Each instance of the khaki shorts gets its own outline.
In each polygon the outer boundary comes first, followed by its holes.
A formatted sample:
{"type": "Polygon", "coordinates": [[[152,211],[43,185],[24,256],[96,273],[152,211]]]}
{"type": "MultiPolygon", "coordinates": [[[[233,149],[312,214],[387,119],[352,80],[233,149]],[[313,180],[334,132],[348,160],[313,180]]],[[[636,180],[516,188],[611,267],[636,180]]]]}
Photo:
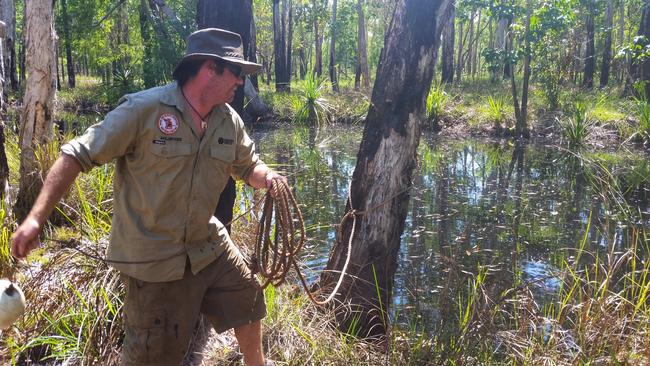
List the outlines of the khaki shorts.
{"type": "Polygon", "coordinates": [[[200,313],[205,314],[217,332],[222,332],[231,328],[251,323],[263,318],[266,312],[263,293],[257,281],[250,272],[237,248],[230,242],[229,247],[219,258],[194,276],[187,265],[183,279],[169,282],[154,283],[142,281],[123,275],[126,292],[124,308],[125,338],[123,344],[121,365],[179,365],[184,357],[200,313]]]}

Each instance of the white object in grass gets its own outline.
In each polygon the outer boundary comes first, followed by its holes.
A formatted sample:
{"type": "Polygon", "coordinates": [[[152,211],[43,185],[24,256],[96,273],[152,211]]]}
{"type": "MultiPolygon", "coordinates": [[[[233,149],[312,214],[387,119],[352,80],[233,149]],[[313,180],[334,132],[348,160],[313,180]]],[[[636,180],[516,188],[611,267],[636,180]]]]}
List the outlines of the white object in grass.
{"type": "Polygon", "coordinates": [[[23,313],[25,309],[25,298],[23,292],[17,285],[6,279],[0,279],[0,329],[5,329],[11,326],[23,313]]]}

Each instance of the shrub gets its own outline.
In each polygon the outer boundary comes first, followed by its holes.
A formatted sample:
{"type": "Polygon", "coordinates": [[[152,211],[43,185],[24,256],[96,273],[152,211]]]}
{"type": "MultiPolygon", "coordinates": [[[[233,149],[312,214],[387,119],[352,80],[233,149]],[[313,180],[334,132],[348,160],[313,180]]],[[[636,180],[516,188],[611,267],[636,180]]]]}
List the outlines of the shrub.
{"type": "Polygon", "coordinates": [[[584,146],[591,132],[594,122],[592,118],[590,117],[585,104],[581,102],[576,102],[572,115],[572,116],[564,120],[556,119],[560,127],[562,138],[566,141],[570,148],[578,148],[584,146]]]}
{"type": "Polygon", "coordinates": [[[427,119],[431,125],[432,128],[437,128],[439,121],[444,109],[444,107],[448,99],[448,96],[444,89],[443,83],[438,82],[434,82],[432,85],[426,100],[426,113],[427,119]]]}

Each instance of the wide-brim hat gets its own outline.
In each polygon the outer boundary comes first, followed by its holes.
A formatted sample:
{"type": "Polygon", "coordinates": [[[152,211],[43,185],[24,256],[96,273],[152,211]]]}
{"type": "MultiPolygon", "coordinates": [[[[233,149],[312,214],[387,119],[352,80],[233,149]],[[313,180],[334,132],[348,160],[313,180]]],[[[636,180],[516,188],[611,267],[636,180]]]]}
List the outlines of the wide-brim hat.
{"type": "Polygon", "coordinates": [[[256,73],[261,69],[262,65],[257,63],[251,62],[244,59],[242,40],[239,34],[225,30],[216,28],[205,28],[192,33],[187,40],[187,48],[185,54],[174,70],[174,74],[183,63],[189,60],[215,58],[220,59],[232,64],[239,66],[244,74],[252,74],[256,73]]]}

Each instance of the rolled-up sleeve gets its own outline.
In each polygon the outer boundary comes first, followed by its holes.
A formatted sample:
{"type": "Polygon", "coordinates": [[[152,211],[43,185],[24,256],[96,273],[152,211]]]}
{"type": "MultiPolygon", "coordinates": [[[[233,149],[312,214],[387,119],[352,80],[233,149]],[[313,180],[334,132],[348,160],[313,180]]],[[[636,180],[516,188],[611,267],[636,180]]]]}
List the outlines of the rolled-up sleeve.
{"type": "Polygon", "coordinates": [[[88,128],[84,134],[61,146],[61,153],[74,157],[80,163],[83,172],[87,172],[96,166],[109,162],[118,157],[125,155],[132,147],[138,133],[138,124],[141,114],[141,108],[135,108],[137,102],[132,98],[126,96],[121,99],[117,108],[108,113],[103,121],[88,128]]]}
{"type": "Polygon", "coordinates": [[[265,165],[263,161],[259,159],[258,155],[255,151],[255,144],[245,131],[243,121],[235,114],[235,123],[237,130],[237,137],[235,154],[235,158],[232,164],[232,174],[235,178],[247,181],[249,176],[255,167],[259,165],[265,165]]]}

